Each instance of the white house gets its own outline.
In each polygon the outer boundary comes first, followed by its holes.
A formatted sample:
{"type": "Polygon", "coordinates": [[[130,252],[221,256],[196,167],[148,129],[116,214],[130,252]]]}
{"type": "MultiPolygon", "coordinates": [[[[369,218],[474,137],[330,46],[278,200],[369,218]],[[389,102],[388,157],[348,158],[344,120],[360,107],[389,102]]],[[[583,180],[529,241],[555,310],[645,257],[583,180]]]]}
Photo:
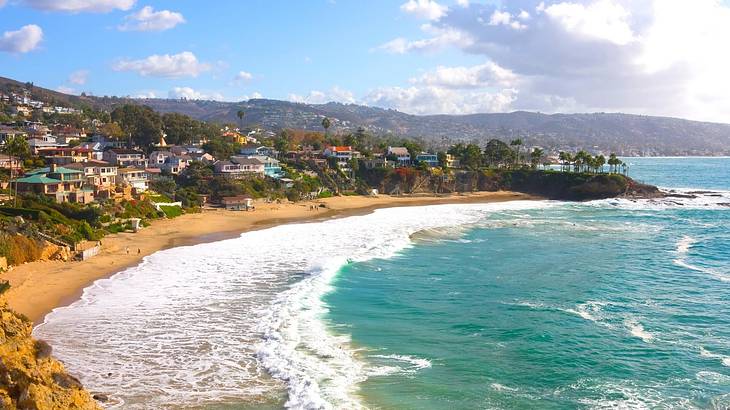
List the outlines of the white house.
{"type": "Polygon", "coordinates": [[[387,152],[388,156],[394,157],[397,162],[399,166],[409,166],[411,163],[411,157],[409,151],[404,147],[390,147],[389,145],[387,152]]]}

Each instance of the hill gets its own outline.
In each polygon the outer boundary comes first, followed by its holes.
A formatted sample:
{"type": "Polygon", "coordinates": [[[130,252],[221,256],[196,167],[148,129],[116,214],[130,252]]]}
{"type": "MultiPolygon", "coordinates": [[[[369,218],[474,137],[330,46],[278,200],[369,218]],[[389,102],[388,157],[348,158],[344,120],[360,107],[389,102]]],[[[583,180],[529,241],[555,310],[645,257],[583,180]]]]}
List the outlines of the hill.
{"type": "MultiPolygon", "coordinates": [[[[420,138],[432,145],[443,146],[457,142],[476,142],[483,146],[491,138],[509,139],[522,138],[527,146],[537,145],[554,150],[574,151],[583,148],[626,155],[730,155],[730,125],[662,117],[612,113],[570,114],[548,114],[525,112],[461,115],[411,115],[394,110],[351,104],[332,103],[322,104],[307,104],[265,99],[254,99],[242,102],[227,102],[177,99],[135,99],[124,97],[73,96],[35,86],[32,92],[79,108],[85,106],[110,110],[115,106],[126,103],[144,104],[160,112],[178,112],[204,121],[238,123],[237,110],[244,109],[246,124],[257,124],[265,128],[275,130],[285,128],[321,130],[321,119],[326,116],[332,120],[334,130],[351,131],[363,127],[374,133],[420,138]]],[[[0,89],[8,82],[19,86],[23,83],[0,77],[0,89]]]]}

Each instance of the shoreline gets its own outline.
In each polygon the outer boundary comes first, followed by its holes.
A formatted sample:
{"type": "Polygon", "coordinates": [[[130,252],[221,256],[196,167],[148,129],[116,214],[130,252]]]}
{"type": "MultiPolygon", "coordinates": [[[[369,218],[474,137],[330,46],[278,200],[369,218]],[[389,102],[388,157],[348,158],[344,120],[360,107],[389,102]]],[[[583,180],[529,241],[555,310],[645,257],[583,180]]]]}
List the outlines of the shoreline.
{"type": "Polygon", "coordinates": [[[96,280],[108,278],[130,267],[138,265],[144,257],[165,249],[219,241],[234,238],[245,232],[291,223],[304,223],[367,214],[381,208],[459,203],[482,203],[520,200],[543,199],[535,196],[507,191],[481,192],[439,196],[402,196],[394,197],[382,195],[376,197],[354,196],[336,197],[297,203],[284,203],[280,204],[257,202],[255,212],[229,211],[220,209],[203,211],[195,214],[186,214],[173,219],[153,221],[150,226],[135,233],[122,233],[109,235],[102,239],[102,251],[96,256],[86,261],[38,261],[15,267],[8,272],[2,273],[0,278],[10,281],[11,287],[2,298],[14,310],[26,316],[36,325],[42,323],[46,315],[56,308],[67,306],[80,299],[84,289],[93,284],[96,280]]]}

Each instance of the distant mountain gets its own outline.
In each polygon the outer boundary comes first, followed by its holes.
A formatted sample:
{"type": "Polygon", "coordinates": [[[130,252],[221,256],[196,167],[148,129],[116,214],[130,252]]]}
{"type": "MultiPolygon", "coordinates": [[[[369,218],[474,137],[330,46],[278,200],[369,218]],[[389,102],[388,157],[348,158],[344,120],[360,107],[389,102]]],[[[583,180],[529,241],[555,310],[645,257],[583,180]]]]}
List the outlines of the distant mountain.
{"type": "MultiPolygon", "coordinates": [[[[237,111],[242,108],[246,113],[244,118],[245,124],[257,124],[265,128],[275,130],[286,128],[322,130],[321,121],[324,116],[331,118],[334,130],[353,131],[361,126],[374,133],[419,138],[433,145],[442,146],[457,142],[476,142],[482,145],[490,138],[510,139],[521,138],[527,146],[537,145],[554,150],[588,149],[593,151],[616,152],[623,155],[730,155],[730,124],[710,123],[671,118],[612,113],[572,114],[546,114],[520,111],[509,113],[458,115],[433,115],[421,116],[406,114],[399,111],[351,104],[330,103],[324,104],[306,104],[264,99],[254,99],[242,102],[228,102],[176,99],[136,99],[121,97],[72,96],[33,86],[34,93],[43,92],[59,101],[65,100],[77,107],[85,105],[111,110],[114,106],[126,103],[144,104],[160,112],[177,112],[202,120],[223,123],[238,123],[237,111]]],[[[7,81],[14,82],[0,77],[0,87],[7,81]]]]}

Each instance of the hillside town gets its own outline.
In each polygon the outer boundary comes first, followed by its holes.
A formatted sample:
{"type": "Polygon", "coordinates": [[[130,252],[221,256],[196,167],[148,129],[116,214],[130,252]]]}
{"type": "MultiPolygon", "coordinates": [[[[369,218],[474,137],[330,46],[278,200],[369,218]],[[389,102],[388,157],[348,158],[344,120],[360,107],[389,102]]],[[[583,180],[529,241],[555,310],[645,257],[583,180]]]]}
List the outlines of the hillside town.
{"type": "Polygon", "coordinates": [[[282,129],[277,132],[262,128],[259,124],[246,124],[246,110],[237,111],[238,123],[206,123],[178,113],[159,113],[143,105],[121,104],[108,111],[84,107],[71,108],[33,98],[28,89],[0,93],[0,224],[3,228],[0,258],[5,257],[1,267],[36,259],[42,251],[32,251],[34,243],[48,242],[77,251],[83,258],[83,252],[107,234],[141,229],[153,220],[211,209],[254,211],[257,202],[295,202],[340,195],[367,195],[438,194],[501,189],[503,182],[495,182],[493,170],[548,169],[560,163],[559,170],[583,173],[627,173],[625,166],[617,157],[586,153],[550,155],[540,146],[525,147],[520,138],[506,142],[494,138],[484,146],[458,143],[441,150],[416,139],[371,134],[362,127],[347,133],[332,131],[333,121],[320,115],[321,131],[282,129]]]}

